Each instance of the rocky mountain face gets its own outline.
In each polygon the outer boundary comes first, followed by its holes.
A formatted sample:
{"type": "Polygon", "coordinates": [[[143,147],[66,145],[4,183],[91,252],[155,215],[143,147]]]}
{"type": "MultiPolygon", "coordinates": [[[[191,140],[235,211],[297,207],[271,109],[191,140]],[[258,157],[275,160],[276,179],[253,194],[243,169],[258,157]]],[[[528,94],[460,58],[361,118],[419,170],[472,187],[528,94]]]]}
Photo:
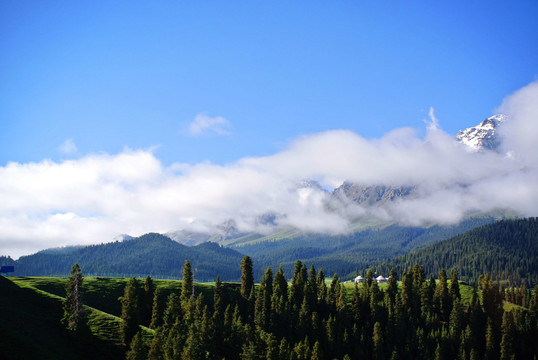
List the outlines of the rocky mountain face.
{"type": "Polygon", "coordinates": [[[239,237],[245,234],[238,231],[236,224],[234,220],[228,220],[214,227],[214,231],[210,233],[185,230],[180,230],[167,233],[164,235],[175,241],[190,246],[197,245],[206,242],[219,242],[227,239],[239,237]]]}
{"type": "Polygon", "coordinates": [[[336,198],[342,200],[346,199],[359,204],[367,206],[379,205],[406,197],[410,196],[415,191],[413,187],[400,186],[368,185],[362,185],[350,182],[344,182],[341,186],[335,189],[332,195],[336,198]]]}
{"type": "Polygon", "coordinates": [[[500,144],[500,140],[497,133],[498,128],[506,121],[506,117],[500,113],[484,120],[476,126],[468,128],[464,130],[460,130],[456,136],[456,140],[463,144],[467,145],[472,151],[478,152],[488,150],[498,151],[500,144]]]}

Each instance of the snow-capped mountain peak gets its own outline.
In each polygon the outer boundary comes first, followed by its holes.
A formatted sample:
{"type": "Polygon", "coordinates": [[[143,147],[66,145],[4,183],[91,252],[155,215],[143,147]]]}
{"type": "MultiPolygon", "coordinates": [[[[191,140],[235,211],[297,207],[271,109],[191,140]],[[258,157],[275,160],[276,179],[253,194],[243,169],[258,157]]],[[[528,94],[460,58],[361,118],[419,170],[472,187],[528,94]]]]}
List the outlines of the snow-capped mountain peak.
{"type": "Polygon", "coordinates": [[[468,146],[473,151],[496,150],[499,148],[500,141],[496,133],[499,126],[506,121],[506,115],[498,114],[484,120],[476,126],[468,128],[464,130],[460,130],[456,136],[456,140],[468,146]]]}

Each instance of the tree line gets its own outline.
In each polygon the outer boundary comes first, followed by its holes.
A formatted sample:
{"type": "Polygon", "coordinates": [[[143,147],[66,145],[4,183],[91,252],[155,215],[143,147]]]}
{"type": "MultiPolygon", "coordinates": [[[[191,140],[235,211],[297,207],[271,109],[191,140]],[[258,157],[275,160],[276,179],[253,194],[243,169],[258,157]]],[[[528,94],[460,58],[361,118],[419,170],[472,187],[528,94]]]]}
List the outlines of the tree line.
{"type": "Polygon", "coordinates": [[[183,268],[182,290],[179,294],[173,293],[166,299],[162,299],[158,288],[153,291],[151,279],[147,277],[143,288],[136,278],[131,279],[122,299],[122,316],[121,335],[125,344],[129,344],[128,359],[348,359],[364,358],[373,359],[531,359],[537,356],[538,317],[538,292],[525,292],[525,301],[510,311],[503,311],[503,299],[513,290],[505,291],[488,275],[481,276],[468,301],[462,299],[457,271],[453,271],[448,275],[444,269],[440,270],[437,279],[427,278],[423,266],[417,265],[403,271],[399,286],[397,272],[392,268],[386,289],[382,289],[374,279],[371,269],[366,275],[364,283],[350,287],[343,284],[335,273],[328,285],[322,270],[316,271],[313,265],[308,269],[301,261],[296,261],[292,279],[288,284],[281,266],[275,274],[269,266],[262,276],[258,286],[254,284],[251,259],[246,255],[241,262],[241,283],[235,288],[216,279],[212,299],[206,298],[194,291],[191,264],[187,259],[183,268]],[[145,344],[139,331],[139,325],[146,325],[156,330],[151,344],[145,344]]]}
{"type": "Polygon", "coordinates": [[[427,276],[438,274],[442,268],[457,270],[462,280],[469,282],[476,282],[481,274],[489,273],[492,279],[500,281],[509,286],[516,286],[525,285],[530,288],[538,283],[538,222],[538,218],[525,218],[527,219],[505,220],[483,226],[446,240],[441,241],[430,246],[379,264],[374,268],[381,273],[387,273],[392,267],[400,272],[417,263],[423,266],[427,276]]]}

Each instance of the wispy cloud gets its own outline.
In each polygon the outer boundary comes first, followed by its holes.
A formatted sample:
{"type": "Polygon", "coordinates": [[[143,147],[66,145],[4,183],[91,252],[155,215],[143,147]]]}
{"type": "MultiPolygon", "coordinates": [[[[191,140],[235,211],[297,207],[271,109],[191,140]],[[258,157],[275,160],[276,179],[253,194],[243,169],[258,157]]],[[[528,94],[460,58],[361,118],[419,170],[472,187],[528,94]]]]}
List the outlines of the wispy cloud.
{"type": "Polygon", "coordinates": [[[298,138],[282,151],[269,156],[244,158],[225,166],[203,163],[193,165],[179,164],[165,166],[148,150],[125,150],[117,155],[98,154],[61,162],[46,160],[35,163],[10,163],[0,168],[0,248],[2,253],[17,256],[53,246],[107,242],[123,232],[136,236],[150,231],[165,232],[187,228],[210,232],[217,225],[233,218],[241,231],[267,232],[274,226],[293,226],[305,231],[337,234],[346,232],[351,219],[381,219],[402,224],[455,223],[471,212],[505,209],[527,216],[538,216],[538,144],[538,83],[533,83],[508,97],[500,108],[511,118],[499,131],[514,152],[511,157],[501,153],[471,153],[438,126],[429,126],[425,137],[421,138],[410,128],[397,129],[378,139],[366,139],[351,131],[329,131],[298,138]],[[351,203],[336,208],[326,205],[331,202],[330,194],[319,188],[300,188],[301,179],[315,179],[327,188],[338,186],[345,180],[363,184],[375,184],[417,186],[418,196],[408,200],[390,203],[386,207],[374,210],[351,203]],[[271,225],[260,220],[261,216],[274,214],[271,225]]]}
{"type": "Polygon", "coordinates": [[[78,149],[73,139],[68,139],[58,147],[58,151],[62,154],[67,155],[72,155],[77,153],[78,149]]]}
{"type": "Polygon", "coordinates": [[[211,117],[204,113],[199,113],[195,118],[189,125],[188,130],[190,135],[197,136],[204,134],[211,133],[215,133],[219,135],[225,135],[229,134],[230,122],[223,117],[219,116],[215,117],[211,117]]]}

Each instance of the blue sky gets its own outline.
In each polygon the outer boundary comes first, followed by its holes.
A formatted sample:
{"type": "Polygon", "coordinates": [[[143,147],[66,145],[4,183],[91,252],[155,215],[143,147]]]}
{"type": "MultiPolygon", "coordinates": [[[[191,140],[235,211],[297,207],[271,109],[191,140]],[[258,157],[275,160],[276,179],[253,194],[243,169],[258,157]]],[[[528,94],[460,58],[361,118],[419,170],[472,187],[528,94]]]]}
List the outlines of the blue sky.
{"type": "Polygon", "coordinates": [[[49,247],[107,242],[120,234],[165,233],[182,229],[217,234],[222,223],[232,221],[240,231],[266,233],[291,227],[310,233],[344,234],[361,221],[408,225],[455,224],[470,214],[504,210],[523,216],[538,216],[538,24],[538,1],[415,2],[317,1],[304,2],[68,1],[0,1],[0,255],[21,256],[49,247]],[[417,196],[371,208],[333,197],[328,191],[341,185],[344,180],[363,185],[411,186],[417,196]],[[475,153],[453,139],[458,130],[473,126],[499,110],[510,119],[497,130],[504,143],[500,152],[475,153]],[[322,188],[304,186],[304,179],[318,181],[322,188]]]}
{"type": "Polygon", "coordinates": [[[268,155],[280,150],[298,136],[334,129],[349,129],[367,138],[379,138],[394,128],[411,127],[422,133],[429,108],[433,107],[443,129],[450,134],[477,123],[491,114],[504,97],[534,80],[538,74],[538,5],[537,1],[416,2],[196,2],[1,1],[0,9],[0,165],[9,162],[36,162],[46,158],[56,160],[97,152],[118,153],[126,147],[139,150],[156,147],[155,154],[164,164],[208,161],[219,164],[228,163],[246,156],[268,155]],[[211,132],[196,136],[189,134],[189,124],[200,114],[227,119],[226,134],[211,132]],[[68,138],[78,151],[68,154],[58,149],[68,138]]]}

